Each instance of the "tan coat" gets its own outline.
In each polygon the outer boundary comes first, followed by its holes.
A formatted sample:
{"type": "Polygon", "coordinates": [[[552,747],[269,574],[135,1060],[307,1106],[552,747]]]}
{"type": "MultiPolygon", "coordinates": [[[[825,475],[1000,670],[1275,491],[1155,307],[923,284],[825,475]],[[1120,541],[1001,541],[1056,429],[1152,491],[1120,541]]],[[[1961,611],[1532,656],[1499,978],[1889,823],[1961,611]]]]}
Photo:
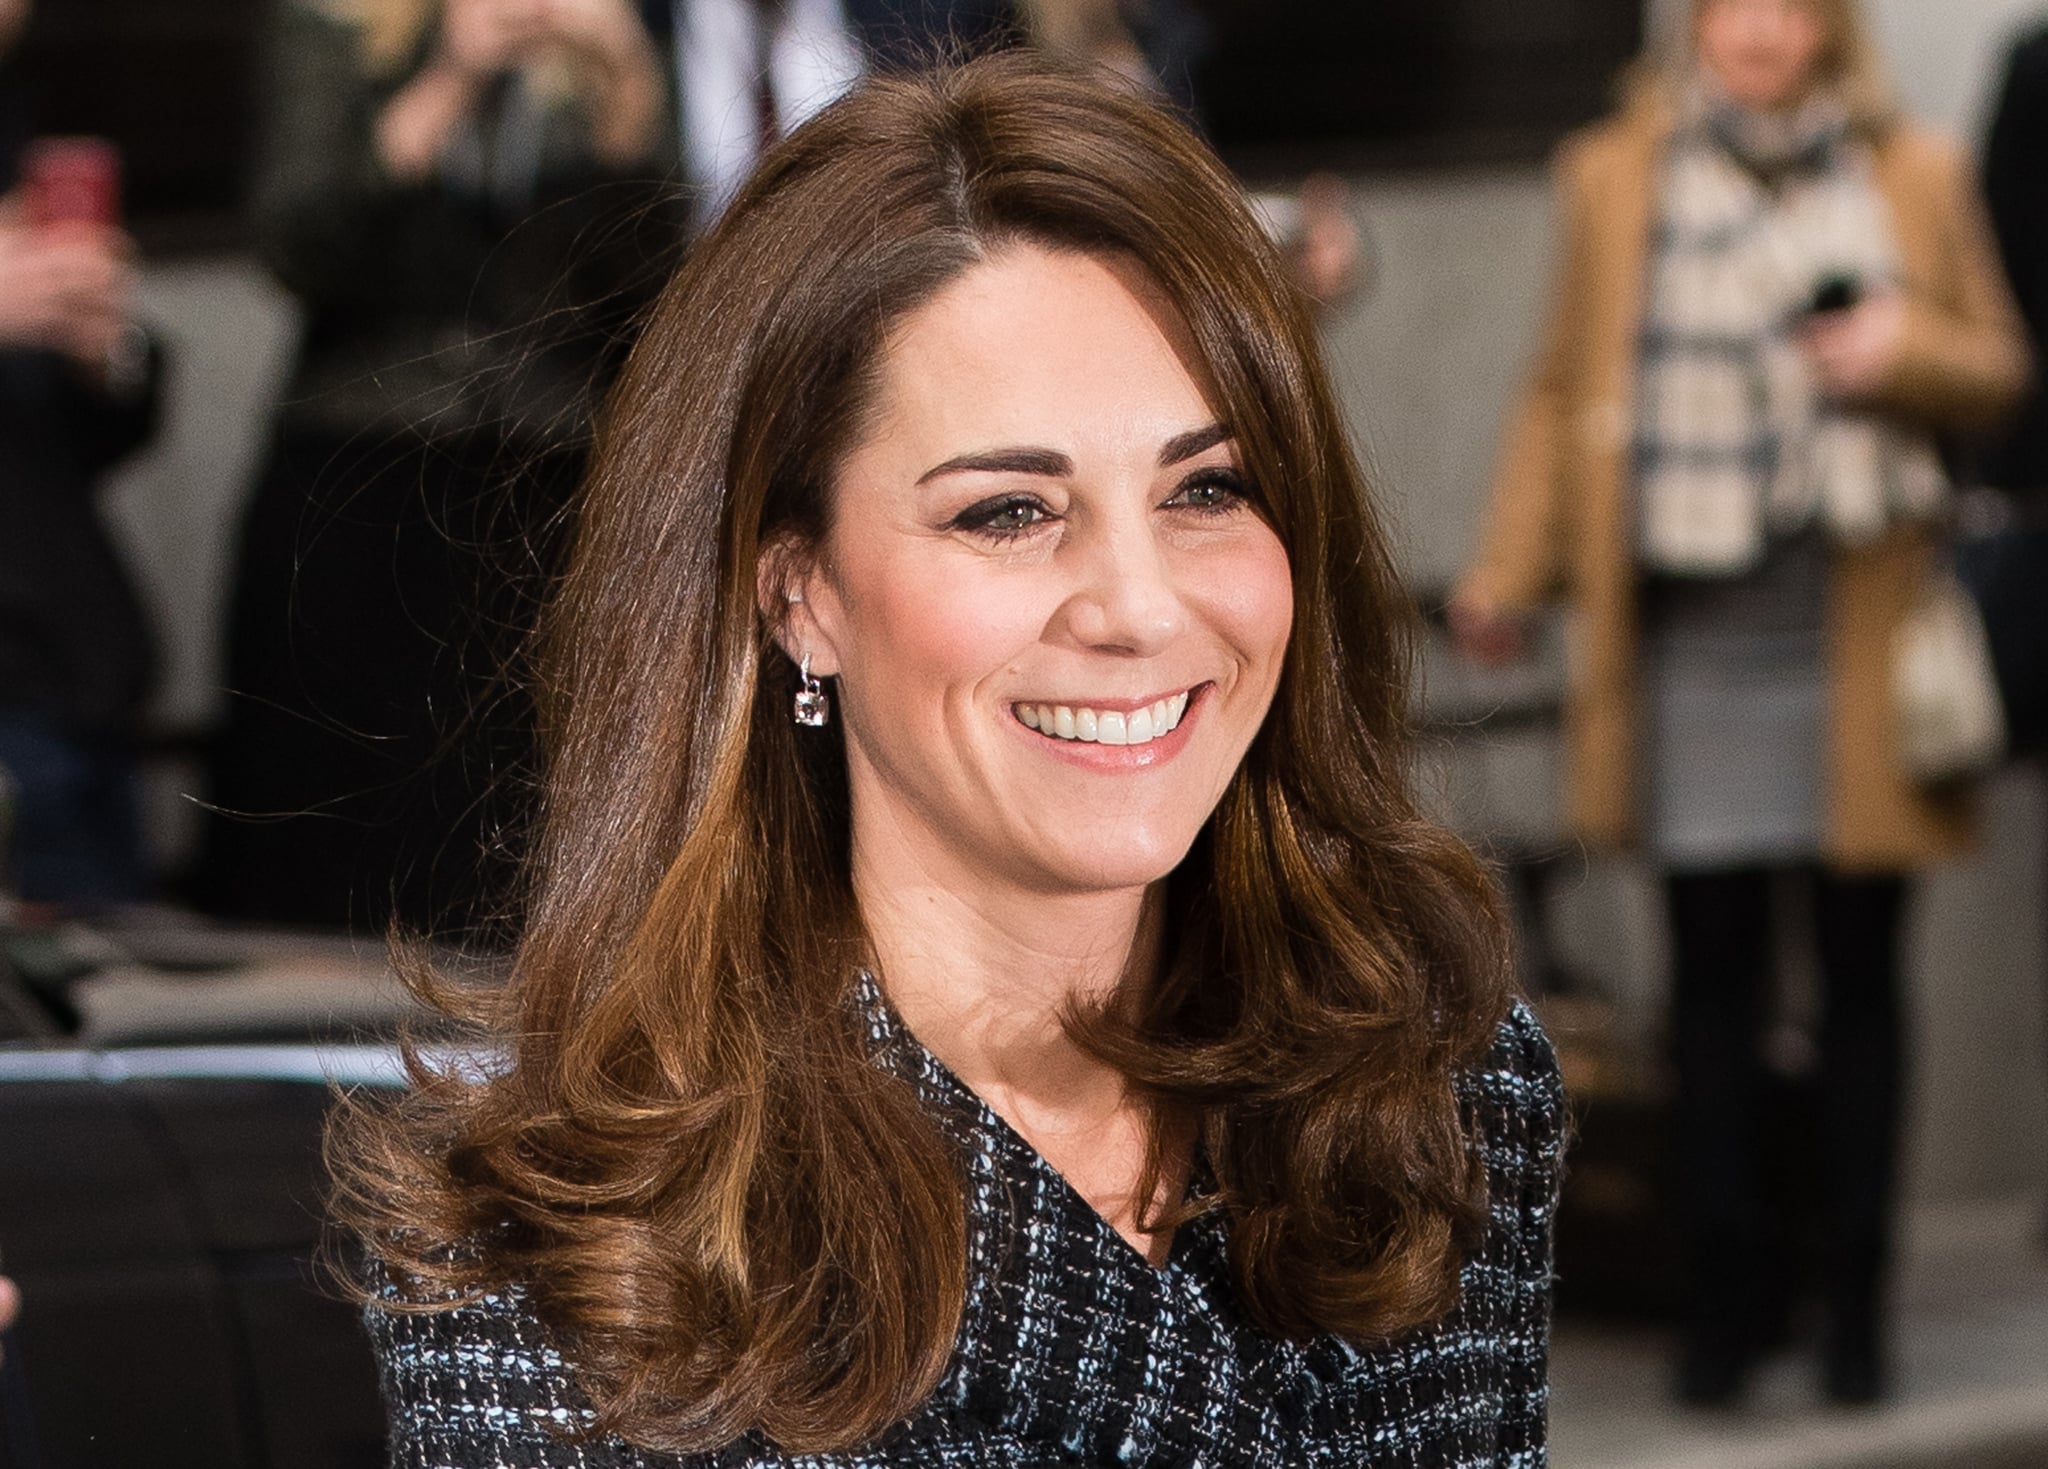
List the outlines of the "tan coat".
{"type": "MultiPolygon", "coordinates": [[[[1514,611],[1562,597],[1572,615],[1566,713],[1568,816],[1574,831],[1593,845],[1625,846],[1638,836],[1640,726],[1634,496],[1628,464],[1649,247],[1669,115],[1647,99],[1567,142],[1556,169],[1564,248],[1547,331],[1507,438],[1480,556],[1460,594],[1514,611]]],[[[2021,395],[2029,374],[2027,347],[1960,151],[1910,127],[1898,125],[1874,139],[1876,179],[1891,213],[1908,304],[1907,330],[1879,398],[1882,405],[1937,432],[1976,428],[1996,419],[2021,395]]],[[[1827,858],[1844,869],[1901,870],[1954,851],[1970,837],[1970,803],[1957,793],[1929,794],[1906,778],[1896,751],[1888,670],[1891,639],[1934,557],[1939,534],[1930,527],[1901,523],[1872,547],[1834,551],[1827,615],[1831,681],[1825,837],[1827,858]]]]}

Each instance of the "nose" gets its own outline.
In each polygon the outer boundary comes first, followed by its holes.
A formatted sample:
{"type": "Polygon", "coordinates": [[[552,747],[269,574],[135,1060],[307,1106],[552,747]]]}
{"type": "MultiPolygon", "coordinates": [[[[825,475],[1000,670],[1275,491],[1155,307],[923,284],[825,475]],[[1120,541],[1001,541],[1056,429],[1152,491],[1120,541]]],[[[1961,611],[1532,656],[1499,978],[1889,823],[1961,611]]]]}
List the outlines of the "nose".
{"type": "Polygon", "coordinates": [[[1077,584],[1060,611],[1072,641],[1091,650],[1136,657],[1154,656],[1172,643],[1184,630],[1187,613],[1167,548],[1161,545],[1149,522],[1151,517],[1141,512],[1138,516],[1097,525],[1073,549],[1077,584]]]}

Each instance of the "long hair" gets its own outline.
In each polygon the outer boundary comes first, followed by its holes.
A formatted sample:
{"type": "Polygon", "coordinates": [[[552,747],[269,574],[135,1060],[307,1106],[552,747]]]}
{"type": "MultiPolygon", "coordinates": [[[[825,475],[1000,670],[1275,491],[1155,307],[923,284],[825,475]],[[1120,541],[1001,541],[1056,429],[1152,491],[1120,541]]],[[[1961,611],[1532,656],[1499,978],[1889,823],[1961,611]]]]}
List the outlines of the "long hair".
{"type": "MultiPolygon", "coordinates": [[[[1827,37],[1817,63],[1817,82],[1839,97],[1853,125],[1868,137],[1883,133],[1899,119],[1893,83],[1864,17],[1860,0],[1804,0],[1820,16],[1827,37]]],[[[1673,112],[1698,71],[1696,33],[1703,13],[1718,0],[1691,0],[1682,23],[1671,27],[1669,33],[1631,68],[1623,80],[1627,100],[1673,112]]]]}
{"type": "Polygon", "coordinates": [[[756,605],[762,550],[826,533],[834,468],[860,433],[886,331],[976,262],[1014,242],[1135,259],[1176,304],[1293,568],[1294,628],[1273,709],[1193,850],[1168,883],[1164,974],[1073,1025],[1081,1041],[1123,1069],[1140,1096],[1201,1128],[1243,1307],[1273,1335],[1377,1341],[1447,1313],[1486,1208],[1483,1168],[1454,1080],[1486,1054],[1507,1003],[1507,961],[1489,880],[1467,849],[1415,812],[1404,732],[1411,620],[1324,372],[1306,309],[1228,175],[1185,127],[1149,102],[1014,55],[866,85],[782,143],[670,282],[608,404],[568,567],[541,631],[539,701],[548,762],[523,933],[507,986],[490,1005],[441,989],[443,1005],[489,1009],[507,1054],[486,1079],[415,1068],[415,1090],[392,1110],[358,1112],[333,1135],[340,1218],[363,1234],[414,1309],[516,1284],[569,1353],[601,1427],[663,1450],[704,1449],[753,1429],[794,1450],[844,1449],[911,1415],[944,1373],[967,1288],[963,1164],[905,1083],[867,1054],[850,995],[871,950],[851,891],[844,744],[791,726],[793,670],[756,605]]]}

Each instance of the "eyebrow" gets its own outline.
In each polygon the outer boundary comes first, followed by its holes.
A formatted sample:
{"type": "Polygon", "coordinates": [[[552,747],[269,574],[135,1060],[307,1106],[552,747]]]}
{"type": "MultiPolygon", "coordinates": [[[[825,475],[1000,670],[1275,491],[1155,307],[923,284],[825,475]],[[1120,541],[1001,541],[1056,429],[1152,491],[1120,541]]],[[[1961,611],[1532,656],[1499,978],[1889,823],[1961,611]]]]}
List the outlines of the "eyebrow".
{"type": "Polygon", "coordinates": [[[1218,422],[1174,437],[1164,446],[1159,457],[1159,467],[1170,467],[1235,438],[1234,431],[1226,424],[1218,422]]]}
{"type": "Polygon", "coordinates": [[[1049,449],[1019,447],[976,452],[957,456],[932,468],[919,477],[917,484],[922,485],[943,475],[973,471],[1028,474],[1055,477],[1070,476],[1074,471],[1073,461],[1066,455],[1049,449]]]}
{"type": "MultiPolygon", "coordinates": [[[[1053,477],[1069,477],[1075,472],[1072,459],[1059,451],[1034,447],[1016,447],[974,452],[956,456],[924,472],[916,482],[919,486],[941,476],[964,472],[1012,473],[1053,477]]],[[[1216,423],[1175,436],[1163,446],[1158,461],[1161,467],[1171,467],[1235,437],[1233,432],[1226,424],[1216,423]]]]}

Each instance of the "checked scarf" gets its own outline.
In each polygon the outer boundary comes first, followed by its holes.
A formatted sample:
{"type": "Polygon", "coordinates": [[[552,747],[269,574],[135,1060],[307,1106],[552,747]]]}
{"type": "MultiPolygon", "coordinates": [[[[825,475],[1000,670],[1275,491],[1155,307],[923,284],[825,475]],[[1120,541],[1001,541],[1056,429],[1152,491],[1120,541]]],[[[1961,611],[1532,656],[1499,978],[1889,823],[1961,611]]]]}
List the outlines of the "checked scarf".
{"type": "Polygon", "coordinates": [[[1825,96],[1784,117],[1763,117],[1695,93],[1672,139],[1661,194],[1639,368],[1635,461],[1640,513],[1639,553],[1648,569],[1671,575],[1727,579],[1755,569],[1772,540],[1817,524],[1842,543],[1868,543],[1898,517],[1930,517],[1942,510],[1947,486],[1938,458],[1925,436],[1825,399],[1796,340],[1820,285],[1831,278],[1853,279],[1864,293],[1897,288],[1899,275],[1887,210],[1872,178],[1870,160],[1839,102],[1825,96]]]}

